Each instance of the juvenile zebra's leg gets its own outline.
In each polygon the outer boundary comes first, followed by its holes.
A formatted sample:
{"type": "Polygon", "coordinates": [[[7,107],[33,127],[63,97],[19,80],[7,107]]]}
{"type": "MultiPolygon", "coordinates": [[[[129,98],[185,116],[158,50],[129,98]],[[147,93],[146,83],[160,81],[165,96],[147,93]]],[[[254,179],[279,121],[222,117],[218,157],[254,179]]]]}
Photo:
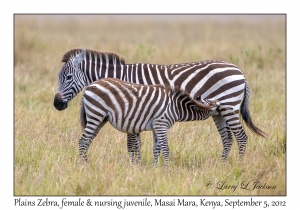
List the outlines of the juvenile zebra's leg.
{"type": "Polygon", "coordinates": [[[136,162],[139,163],[141,162],[140,147],[141,145],[140,134],[132,134],[128,133],[127,136],[127,148],[130,158],[131,163],[134,164],[136,159],[136,162]]]}
{"type": "Polygon", "coordinates": [[[100,130],[106,123],[109,120],[106,118],[104,118],[103,121],[94,121],[96,120],[89,121],[89,118],[87,121],[85,128],[81,137],[78,141],[79,149],[79,155],[83,161],[87,161],[87,152],[93,139],[94,139],[100,130]]]}
{"type": "Polygon", "coordinates": [[[158,139],[155,132],[153,130],[153,149],[154,161],[153,163],[156,167],[158,163],[158,158],[160,154],[161,148],[159,142],[158,144],[158,139]]]}
{"type": "Polygon", "coordinates": [[[155,130],[154,130],[156,134],[157,139],[156,148],[157,146],[156,153],[156,154],[154,153],[155,156],[154,157],[157,164],[158,153],[159,155],[160,149],[164,158],[164,164],[167,168],[169,165],[169,149],[168,145],[167,132],[169,130],[163,127],[157,127],[159,128],[155,128],[155,130]]]}
{"type": "Polygon", "coordinates": [[[157,134],[158,136],[158,143],[160,146],[162,154],[164,158],[164,163],[167,168],[169,165],[169,151],[167,135],[167,131],[162,133],[157,134]]]}
{"type": "Polygon", "coordinates": [[[94,138],[88,138],[84,137],[84,136],[83,134],[79,140],[78,139],[79,149],[79,155],[82,160],[83,161],[87,161],[87,154],[86,156],[89,147],[93,139],[94,138]]]}
{"type": "Polygon", "coordinates": [[[228,158],[230,151],[232,147],[233,141],[233,136],[231,131],[225,120],[221,114],[217,114],[219,115],[212,116],[219,133],[221,137],[223,146],[223,148],[222,159],[225,163],[228,158]]]}

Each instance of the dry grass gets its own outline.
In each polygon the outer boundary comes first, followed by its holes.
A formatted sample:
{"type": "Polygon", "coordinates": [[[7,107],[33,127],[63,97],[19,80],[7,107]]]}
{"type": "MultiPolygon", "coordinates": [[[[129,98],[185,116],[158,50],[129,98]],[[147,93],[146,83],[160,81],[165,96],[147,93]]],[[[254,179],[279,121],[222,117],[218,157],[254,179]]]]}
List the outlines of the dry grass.
{"type": "Polygon", "coordinates": [[[85,18],[84,16],[68,18],[25,16],[15,16],[14,93],[14,195],[21,195],[286,195],[286,189],[286,92],[285,23],[284,17],[271,19],[265,18],[249,21],[242,18],[228,21],[206,20],[183,20],[178,18],[173,21],[162,21],[147,19],[140,21],[133,19],[120,19],[102,16],[85,18]],[[127,63],[144,62],[165,64],[198,61],[208,59],[220,59],[233,62],[243,70],[252,90],[250,109],[254,122],[269,135],[266,139],[259,138],[246,129],[249,136],[246,158],[242,163],[238,162],[238,149],[235,141],[227,164],[223,165],[220,160],[222,149],[221,140],[212,119],[199,122],[176,123],[168,134],[171,157],[169,171],[164,171],[163,167],[153,168],[152,163],[152,135],[149,131],[142,133],[142,166],[131,165],[126,150],[126,135],[117,131],[108,124],[101,130],[92,144],[88,154],[89,162],[83,166],[78,159],[78,148],[77,141],[81,134],[81,128],[79,122],[79,102],[81,94],[72,100],[65,111],[59,112],[53,107],[53,99],[57,86],[57,75],[62,65],[60,61],[63,54],[68,50],[75,47],[96,49],[102,51],[115,52],[125,57],[127,63]],[[273,189],[261,189],[247,190],[241,188],[241,183],[250,183],[249,188],[255,181],[277,187],[273,189]],[[222,181],[228,186],[238,185],[237,189],[216,189],[222,181]]]}

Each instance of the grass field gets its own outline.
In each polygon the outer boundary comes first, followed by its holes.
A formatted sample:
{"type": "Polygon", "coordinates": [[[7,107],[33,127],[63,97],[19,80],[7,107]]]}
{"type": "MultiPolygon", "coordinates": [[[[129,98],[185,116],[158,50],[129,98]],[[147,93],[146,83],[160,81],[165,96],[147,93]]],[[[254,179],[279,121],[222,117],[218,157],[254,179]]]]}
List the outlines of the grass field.
{"type": "Polygon", "coordinates": [[[69,17],[16,15],[14,19],[14,195],[286,195],[286,51],[285,16],[252,18],[241,16],[226,18],[194,17],[156,18],[145,16],[128,17],[104,16],[67,16],[69,17]],[[196,122],[176,123],[168,133],[170,152],[170,166],[168,172],[161,166],[156,168],[152,166],[152,132],[142,132],[142,162],[140,166],[130,164],[126,146],[126,134],[119,132],[108,124],[101,130],[93,142],[88,153],[89,161],[83,166],[79,160],[77,141],[81,134],[79,118],[79,104],[82,93],[73,99],[66,110],[59,112],[53,107],[53,99],[58,83],[58,73],[63,65],[60,61],[64,52],[76,47],[94,49],[106,52],[115,52],[124,57],[127,63],[144,62],[160,64],[168,64],[197,61],[209,59],[220,59],[235,63],[242,69],[250,85],[252,92],[250,104],[250,110],[255,124],[268,134],[267,139],[260,138],[246,128],[249,138],[245,160],[239,163],[237,145],[235,140],[228,162],[224,165],[221,160],[222,146],[221,139],[211,118],[205,121],[196,122]],[[256,182],[262,187],[253,188],[256,182]]]}

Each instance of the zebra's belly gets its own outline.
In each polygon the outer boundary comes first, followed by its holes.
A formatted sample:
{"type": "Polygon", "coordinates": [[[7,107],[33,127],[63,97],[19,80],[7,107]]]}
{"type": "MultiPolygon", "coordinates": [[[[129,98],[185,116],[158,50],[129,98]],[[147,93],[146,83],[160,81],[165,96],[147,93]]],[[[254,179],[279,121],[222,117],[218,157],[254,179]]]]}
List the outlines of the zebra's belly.
{"type": "Polygon", "coordinates": [[[128,122],[124,122],[118,123],[114,121],[110,120],[109,119],[110,124],[116,129],[119,131],[126,133],[130,133],[132,134],[139,133],[143,131],[148,131],[153,130],[152,121],[153,120],[150,120],[146,122],[132,122],[134,121],[128,122]]]}

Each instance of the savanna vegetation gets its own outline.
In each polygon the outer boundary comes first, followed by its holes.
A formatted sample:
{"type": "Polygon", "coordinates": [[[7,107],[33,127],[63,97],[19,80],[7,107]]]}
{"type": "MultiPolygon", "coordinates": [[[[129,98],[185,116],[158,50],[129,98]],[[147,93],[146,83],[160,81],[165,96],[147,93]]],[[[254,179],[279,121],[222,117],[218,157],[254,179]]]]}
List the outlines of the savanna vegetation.
{"type": "Polygon", "coordinates": [[[81,16],[65,16],[15,15],[14,22],[14,195],[21,195],[286,195],[286,27],[285,16],[262,16],[254,18],[245,16],[237,16],[212,18],[208,16],[176,16],[172,18],[148,16],[127,16],[119,17],[115,15],[81,16]],[[252,92],[250,104],[250,110],[255,124],[268,134],[267,139],[260,138],[246,128],[249,138],[246,156],[243,162],[238,162],[238,148],[235,140],[227,163],[223,164],[221,160],[222,146],[221,139],[211,118],[198,122],[176,123],[168,133],[170,152],[170,166],[168,171],[164,170],[163,166],[153,167],[152,142],[152,132],[142,132],[142,165],[131,165],[126,147],[126,134],[119,132],[108,124],[101,130],[89,149],[87,165],[79,161],[77,141],[82,133],[79,118],[79,106],[82,92],[69,103],[67,110],[59,112],[53,107],[53,99],[58,83],[58,73],[63,65],[60,61],[64,53],[73,48],[85,48],[108,52],[114,52],[124,57],[127,63],[144,62],[160,64],[167,64],[198,61],[209,59],[220,59],[235,63],[243,70],[252,92]],[[255,181],[262,187],[253,189],[255,181]],[[228,187],[238,185],[236,191],[228,187]],[[248,183],[248,189],[242,189],[248,183]]]}

